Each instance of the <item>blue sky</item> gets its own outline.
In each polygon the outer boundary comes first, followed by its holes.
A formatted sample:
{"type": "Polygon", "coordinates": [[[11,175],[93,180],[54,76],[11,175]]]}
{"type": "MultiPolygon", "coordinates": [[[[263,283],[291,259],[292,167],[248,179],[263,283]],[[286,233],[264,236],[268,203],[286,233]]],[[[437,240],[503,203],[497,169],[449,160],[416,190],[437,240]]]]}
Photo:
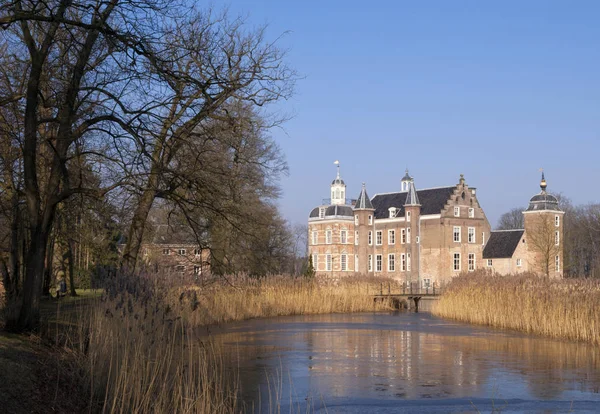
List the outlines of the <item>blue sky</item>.
{"type": "Polygon", "coordinates": [[[287,157],[291,175],[282,179],[283,196],[280,201],[281,213],[292,222],[305,223],[310,210],[329,194],[329,185],[335,174],[334,160],[339,159],[349,196],[356,198],[364,181],[369,194],[398,191],[404,171],[408,166],[418,188],[454,185],[462,172],[470,186],[478,188],[478,197],[493,227],[504,210],[523,205],[539,190],[539,168],[544,167],[551,192],[562,192],[577,204],[600,201],[597,184],[600,179],[600,1],[510,1],[492,2],[470,1],[234,1],[229,2],[231,13],[248,14],[250,25],[269,24],[268,34],[271,39],[289,31],[279,44],[290,51],[287,60],[302,76],[293,98],[275,108],[294,114],[294,118],[273,134],[287,157]]]}

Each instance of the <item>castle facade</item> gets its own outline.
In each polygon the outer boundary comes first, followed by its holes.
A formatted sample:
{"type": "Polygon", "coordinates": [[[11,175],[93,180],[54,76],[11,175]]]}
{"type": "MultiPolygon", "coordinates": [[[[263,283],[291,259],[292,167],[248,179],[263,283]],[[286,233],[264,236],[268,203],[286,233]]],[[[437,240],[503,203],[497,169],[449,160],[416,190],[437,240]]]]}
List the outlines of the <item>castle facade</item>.
{"type": "Polygon", "coordinates": [[[468,186],[462,174],[455,186],[417,189],[413,178],[407,172],[400,182],[400,191],[378,194],[369,199],[364,183],[357,200],[346,200],[346,184],[341,178],[338,164],[337,176],[330,185],[330,197],[311,211],[308,220],[309,253],[317,276],[336,278],[355,274],[388,277],[407,283],[416,283],[423,287],[438,285],[463,272],[470,272],[483,268],[503,274],[531,271],[553,277],[562,277],[563,246],[562,241],[564,212],[560,210],[557,198],[546,192],[546,182],[542,173],[541,192],[533,196],[524,215],[524,229],[493,231],[477,197],[477,189],[468,186]]]}

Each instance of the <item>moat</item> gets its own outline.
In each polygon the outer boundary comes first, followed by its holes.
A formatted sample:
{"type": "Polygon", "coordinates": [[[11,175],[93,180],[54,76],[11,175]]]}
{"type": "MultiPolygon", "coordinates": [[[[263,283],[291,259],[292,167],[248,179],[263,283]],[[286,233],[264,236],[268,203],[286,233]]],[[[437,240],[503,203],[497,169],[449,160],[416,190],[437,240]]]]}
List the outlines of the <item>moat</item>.
{"type": "Polygon", "coordinates": [[[305,412],[308,404],[312,412],[488,412],[499,409],[503,412],[596,412],[600,404],[600,350],[588,345],[548,339],[442,320],[427,313],[392,312],[281,317],[228,324],[212,332],[216,340],[224,343],[226,365],[240,376],[242,396],[251,412],[274,412],[277,399],[282,412],[305,412]]]}

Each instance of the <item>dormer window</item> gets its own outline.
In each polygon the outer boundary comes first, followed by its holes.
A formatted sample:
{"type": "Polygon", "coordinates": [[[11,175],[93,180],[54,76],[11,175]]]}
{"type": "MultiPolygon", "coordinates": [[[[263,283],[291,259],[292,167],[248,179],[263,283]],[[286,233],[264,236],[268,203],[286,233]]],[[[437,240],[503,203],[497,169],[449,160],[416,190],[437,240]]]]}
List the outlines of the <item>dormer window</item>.
{"type": "Polygon", "coordinates": [[[395,207],[391,207],[387,210],[389,210],[389,218],[394,218],[396,215],[396,209],[395,207]]]}
{"type": "Polygon", "coordinates": [[[319,212],[319,218],[323,219],[325,216],[325,207],[320,207],[319,212]]]}

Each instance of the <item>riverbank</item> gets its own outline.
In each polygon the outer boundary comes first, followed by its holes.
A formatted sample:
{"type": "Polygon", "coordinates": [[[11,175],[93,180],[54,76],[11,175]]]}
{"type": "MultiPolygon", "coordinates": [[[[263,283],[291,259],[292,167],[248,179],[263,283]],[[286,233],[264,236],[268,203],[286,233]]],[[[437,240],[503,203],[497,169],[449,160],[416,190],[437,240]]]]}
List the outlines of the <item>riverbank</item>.
{"type": "Polygon", "coordinates": [[[600,345],[600,281],[585,279],[550,279],[528,274],[513,276],[499,276],[482,273],[459,276],[453,280],[437,303],[433,306],[432,313],[437,316],[464,322],[520,331],[552,338],[586,342],[600,345]]]}
{"type": "MultiPolygon", "coordinates": [[[[45,342],[54,344],[55,353],[50,354],[56,366],[76,366],[77,380],[83,390],[76,400],[92,412],[157,412],[232,413],[255,410],[254,406],[246,407],[240,395],[238,375],[225,368],[229,361],[223,361],[222,344],[206,334],[213,325],[255,318],[291,315],[377,311],[392,309],[388,303],[375,303],[371,295],[380,288],[380,280],[351,278],[338,282],[322,282],[276,277],[257,280],[247,278],[219,279],[201,286],[176,286],[148,277],[123,275],[109,282],[102,296],[71,299],[50,303],[57,308],[46,317],[45,342]],[[68,365],[51,355],[61,355],[68,360],[68,365]]],[[[267,404],[276,411],[286,397],[279,395],[267,404]]]]}

